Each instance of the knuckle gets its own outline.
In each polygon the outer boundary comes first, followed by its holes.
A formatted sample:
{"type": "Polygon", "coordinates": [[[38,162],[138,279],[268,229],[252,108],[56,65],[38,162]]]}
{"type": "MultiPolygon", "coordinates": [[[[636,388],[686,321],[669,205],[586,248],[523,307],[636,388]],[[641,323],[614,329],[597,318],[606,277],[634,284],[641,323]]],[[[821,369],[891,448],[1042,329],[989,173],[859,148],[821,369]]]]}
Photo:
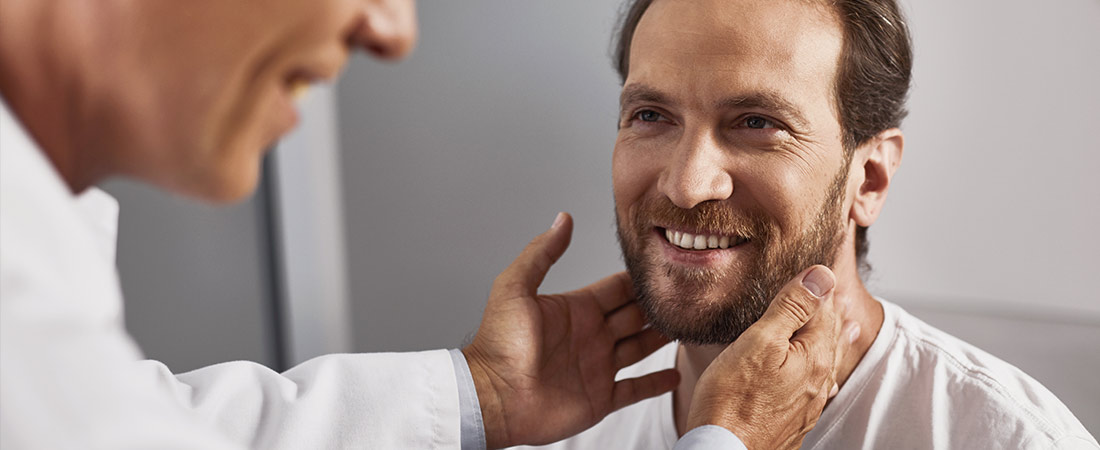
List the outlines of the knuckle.
{"type": "Polygon", "coordinates": [[[802,295],[796,292],[789,292],[782,295],[778,302],[779,312],[787,316],[791,319],[801,322],[805,322],[813,315],[814,311],[811,301],[817,301],[807,299],[805,295],[802,295]]]}

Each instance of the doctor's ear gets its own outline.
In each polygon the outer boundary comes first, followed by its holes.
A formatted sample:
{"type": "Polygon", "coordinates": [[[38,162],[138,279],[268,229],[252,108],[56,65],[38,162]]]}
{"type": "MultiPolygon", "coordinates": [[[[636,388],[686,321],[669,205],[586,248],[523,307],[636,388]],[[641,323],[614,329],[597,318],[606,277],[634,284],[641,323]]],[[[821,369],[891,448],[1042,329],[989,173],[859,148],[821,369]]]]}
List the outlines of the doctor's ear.
{"type": "Polygon", "coordinates": [[[904,143],[904,136],[899,128],[891,128],[880,133],[857,150],[853,156],[852,176],[861,178],[859,187],[854,196],[850,217],[859,226],[867,227],[874,223],[883,208],[890,184],[902,158],[904,143]]]}

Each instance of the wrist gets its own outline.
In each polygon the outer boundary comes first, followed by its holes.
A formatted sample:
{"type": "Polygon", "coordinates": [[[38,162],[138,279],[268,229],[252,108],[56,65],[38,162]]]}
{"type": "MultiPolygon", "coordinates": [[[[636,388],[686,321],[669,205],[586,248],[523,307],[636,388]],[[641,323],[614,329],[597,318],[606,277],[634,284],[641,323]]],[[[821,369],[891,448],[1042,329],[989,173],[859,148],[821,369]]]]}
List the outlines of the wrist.
{"type": "Polygon", "coordinates": [[[496,377],[482,355],[475,347],[471,345],[461,350],[467,361],[475,387],[482,416],[487,448],[501,448],[511,445],[501,398],[497,385],[496,377]]]}
{"type": "Polygon", "coordinates": [[[689,413],[685,432],[708,425],[721,427],[731,432],[749,449],[757,448],[753,445],[753,434],[743,426],[748,422],[748,417],[741,417],[733,411],[732,405],[722,405],[712,401],[703,400],[695,396],[689,413]]]}

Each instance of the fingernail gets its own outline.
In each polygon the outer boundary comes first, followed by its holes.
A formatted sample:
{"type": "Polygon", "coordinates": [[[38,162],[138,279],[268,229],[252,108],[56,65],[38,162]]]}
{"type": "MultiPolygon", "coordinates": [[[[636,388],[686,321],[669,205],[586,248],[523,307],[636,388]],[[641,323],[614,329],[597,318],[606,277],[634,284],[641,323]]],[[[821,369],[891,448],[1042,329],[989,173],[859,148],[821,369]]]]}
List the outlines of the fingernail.
{"type": "Polygon", "coordinates": [[[848,335],[850,343],[854,343],[859,337],[861,333],[861,326],[857,323],[853,322],[852,324],[848,325],[848,335]]]}
{"type": "Polygon", "coordinates": [[[837,394],[839,389],[837,384],[835,382],[829,394],[829,398],[834,398],[837,394]]]}
{"type": "Polygon", "coordinates": [[[565,218],[565,213],[563,212],[559,212],[555,218],[554,222],[550,228],[553,229],[558,227],[564,222],[565,218]]]}
{"type": "Polygon", "coordinates": [[[806,275],[802,281],[803,286],[817,297],[822,297],[832,289],[834,284],[832,277],[827,273],[827,269],[818,265],[806,275]]]}

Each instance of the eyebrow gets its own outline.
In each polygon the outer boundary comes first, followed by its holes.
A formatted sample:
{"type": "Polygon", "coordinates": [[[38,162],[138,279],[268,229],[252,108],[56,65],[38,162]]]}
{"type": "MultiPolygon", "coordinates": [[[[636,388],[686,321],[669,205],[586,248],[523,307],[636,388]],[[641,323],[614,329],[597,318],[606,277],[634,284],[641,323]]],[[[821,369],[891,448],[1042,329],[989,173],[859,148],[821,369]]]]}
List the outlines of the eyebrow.
{"type": "MultiPolygon", "coordinates": [[[[809,123],[798,107],[776,92],[763,91],[728,97],[721,99],[714,104],[717,109],[744,109],[755,108],[774,112],[793,122],[794,126],[801,128],[808,127],[809,123]]],[[[676,102],[667,95],[656,89],[646,85],[634,84],[624,88],[620,96],[620,109],[632,103],[656,103],[675,106],[676,102]]]]}
{"type": "Polygon", "coordinates": [[[777,93],[773,92],[756,92],[747,95],[728,97],[717,102],[716,106],[720,109],[748,109],[753,108],[776,112],[780,115],[793,122],[793,125],[799,128],[805,128],[809,126],[808,122],[797,106],[777,93]]]}
{"type": "Polygon", "coordinates": [[[658,90],[646,85],[636,84],[625,86],[620,95],[620,108],[633,103],[657,103],[669,105],[676,104],[669,97],[658,90]]]}

